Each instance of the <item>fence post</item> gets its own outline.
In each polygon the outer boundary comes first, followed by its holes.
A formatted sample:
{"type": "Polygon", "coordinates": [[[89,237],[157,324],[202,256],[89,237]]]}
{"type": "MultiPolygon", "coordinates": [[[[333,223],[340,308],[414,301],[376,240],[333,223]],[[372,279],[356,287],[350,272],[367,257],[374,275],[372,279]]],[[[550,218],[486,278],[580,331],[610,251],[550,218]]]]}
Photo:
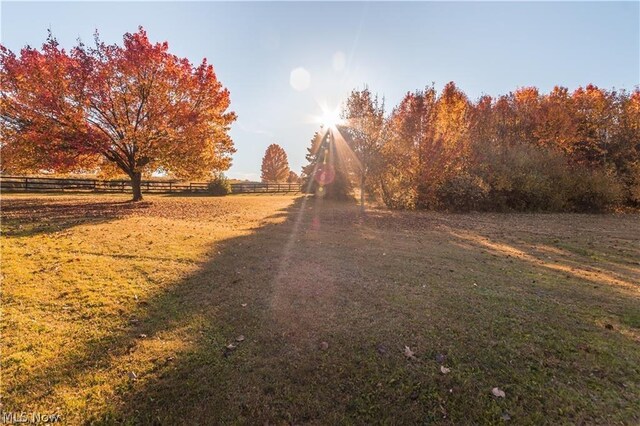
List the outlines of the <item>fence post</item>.
{"type": "Polygon", "coordinates": [[[25,190],[28,190],[28,178],[25,178],[25,190]]]}

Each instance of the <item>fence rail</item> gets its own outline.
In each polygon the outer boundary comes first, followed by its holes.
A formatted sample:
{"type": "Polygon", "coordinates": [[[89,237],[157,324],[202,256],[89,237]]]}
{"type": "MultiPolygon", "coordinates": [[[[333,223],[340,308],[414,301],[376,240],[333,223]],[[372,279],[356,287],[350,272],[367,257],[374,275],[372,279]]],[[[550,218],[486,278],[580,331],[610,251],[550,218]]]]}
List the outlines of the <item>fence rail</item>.
{"type": "Polygon", "coordinates": [[[232,193],[272,193],[301,192],[301,185],[292,183],[235,183],[231,185],[232,189],[232,193]]]}
{"type": "MultiPolygon", "coordinates": [[[[132,191],[131,182],[127,180],[107,180],[72,178],[60,178],[13,176],[0,176],[0,190],[4,192],[88,192],[127,193],[132,191]]],[[[208,182],[151,181],[142,181],[141,188],[143,193],[208,193],[208,182]]],[[[300,185],[291,183],[231,183],[232,193],[281,193],[300,192],[300,185]]]]}

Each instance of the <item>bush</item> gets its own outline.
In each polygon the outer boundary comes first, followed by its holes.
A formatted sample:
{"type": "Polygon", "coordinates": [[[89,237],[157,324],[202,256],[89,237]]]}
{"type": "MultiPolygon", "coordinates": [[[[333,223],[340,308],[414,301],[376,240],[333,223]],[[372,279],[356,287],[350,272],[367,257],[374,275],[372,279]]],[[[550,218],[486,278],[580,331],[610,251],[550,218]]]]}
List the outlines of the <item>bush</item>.
{"type": "Polygon", "coordinates": [[[593,169],[580,165],[570,165],[567,159],[562,153],[529,145],[519,144],[511,146],[490,148],[483,152],[475,170],[490,187],[486,205],[490,210],[525,211],[558,211],[601,212],[623,201],[623,192],[620,183],[611,175],[602,170],[593,169]]]}
{"type": "Polygon", "coordinates": [[[496,147],[489,147],[482,155],[480,161],[476,166],[476,173],[483,178],[490,188],[487,198],[486,207],[491,210],[512,211],[561,211],[567,209],[566,190],[570,175],[566,158],[560,153],[541,149],[530,145],[519,144],[514,146],[496,147]]]}
{"type": "Polygon", "coordinates": [[[445,180],[436,190],[438,202],[441,207],[455,211],[466,212],[474,210],[480,210],[484,207],[490,188],[479,176],[463,173],[451,177],[445,180]]]}
{"type": "Polygon", "coordinates": [[[494,211],[549,211],[602,212],[625,202],[631,205],[640,205],[640,166],[636,169],[630,168],[624,176],[618,177],[604,170],[587,165],[572,164],[565,154],[559,151],[524,143],[516,143],[509,145],[497,145],[489,143],[476,146],[463,171],[449,169],[442,167],[423,173],[424,178],[414,183],[404,171],[392,169],[384,175],[381,187],[383,201],[391,208],[443,209],[455,211],[487,210],[494,211]]]}
{"type": "Polygon", "coordinates": [[[638,162],[628,165],[625,171],[619,175],[623,188],[624,200],[629,206],[640,207],[640,160],[638,162]]]}
{"type": "Polygon", "coordinates": [[[620,203],[623,198],[623,193],[622,186],[616,181],[614,177],[603,171],[597,170],[593,171],[583,170],[575,170],[572,176],[573,180],[568,193],[568,198],[572,211],[583,212],[602,212],[620,203]]]}
{"type": "Polygon", "coordinates": [[[398,168],[391,165],[385,170],[383,170],[379,177],[379,182],[372,182],[378,184],[378,191],[373,194],[378,195],[387,207],[393,209],[414,209],[416,206],[416,191],[412,176],[404,170],[398,168]]]}
{"type": "Polygon", "coordinates": [[[215,177],[208,184],[208,193],[215,196],[223,196],[231,193],[231,185],[228,179],[224,175],[220,174],[215,177]]]}

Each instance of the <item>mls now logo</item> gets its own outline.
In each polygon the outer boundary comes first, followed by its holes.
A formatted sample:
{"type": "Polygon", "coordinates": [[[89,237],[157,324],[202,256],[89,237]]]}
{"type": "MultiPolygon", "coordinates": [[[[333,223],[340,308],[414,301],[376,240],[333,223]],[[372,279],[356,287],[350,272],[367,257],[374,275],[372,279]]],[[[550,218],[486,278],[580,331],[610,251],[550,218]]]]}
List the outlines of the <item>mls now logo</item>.
{"type": "Polygon", "coordinates": [[[62,420],[60,414],[55,413],[53,414],[49,414],[37,412],[5,412],[3,410],[0,414],[0,424],[26,424],[24,423],[32,424],[50,424],[59,422],[62,420]]]}

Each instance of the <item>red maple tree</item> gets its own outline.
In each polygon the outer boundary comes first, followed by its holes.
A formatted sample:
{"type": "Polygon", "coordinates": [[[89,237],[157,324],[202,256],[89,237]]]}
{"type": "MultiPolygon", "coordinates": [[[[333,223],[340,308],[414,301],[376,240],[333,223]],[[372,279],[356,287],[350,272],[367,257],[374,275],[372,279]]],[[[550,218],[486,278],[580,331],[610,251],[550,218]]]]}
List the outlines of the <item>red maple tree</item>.
{"type": "Polygon", "coordinates": [[[187,58],[180,58],[168,52],[168,42],[152,44],[141,26],[137,32],[124,34],[122,46],[104,44],[96,34],[93,47],[80,43],[67,53],[51,34],[40,50],[24,47],[18,55],[0,45],[0,77],[2,81],[0,108],[3,141],[0,147],[5,168],[23,171],[46,169],[61,172],[99,166],[101,161],[111,163],[131,178],[134,201],[141,200],[140,176],[162,170],[178,177],[198,177],[228,169],[234,148],[228,131],[236,116],[228,110],[230,103],[229,92],[218,80],[213,68],[205,59],[195,67],[187,58]]]}

